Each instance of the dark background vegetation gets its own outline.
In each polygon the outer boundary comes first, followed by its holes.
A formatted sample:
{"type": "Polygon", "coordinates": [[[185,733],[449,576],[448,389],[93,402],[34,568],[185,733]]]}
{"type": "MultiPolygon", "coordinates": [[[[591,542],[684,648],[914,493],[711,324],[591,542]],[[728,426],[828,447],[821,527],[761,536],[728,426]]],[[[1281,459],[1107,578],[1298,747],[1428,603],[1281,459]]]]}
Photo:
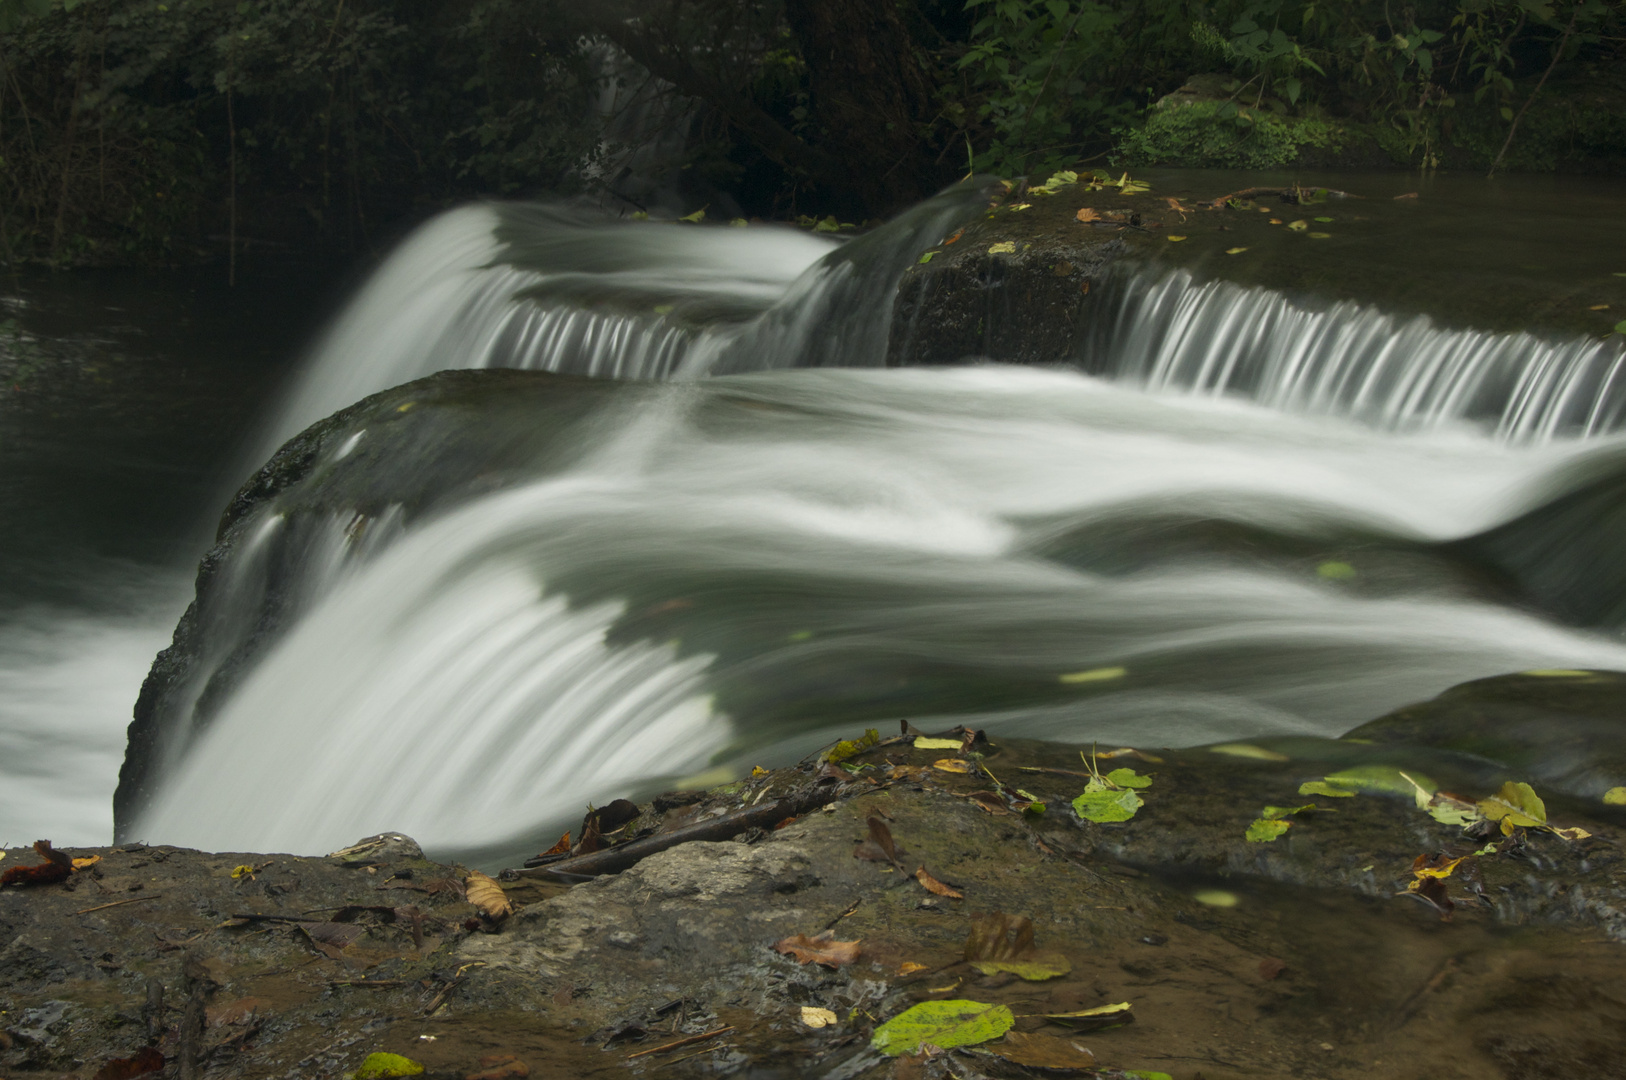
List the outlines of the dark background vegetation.
{"type": "Polygon", "coordinates": [[[1626,18],[1615,0],[790,0],[0,0],[0,261],[56,264],[173,263],[281,247],[368,250],[434,209],[465,197],[588,193],[617,209],[780,217],[833,213],[855,222],[882,216],[971,171],[1038,175],[1073,166],[1342,166],[1626,172],[1626,18]]]}

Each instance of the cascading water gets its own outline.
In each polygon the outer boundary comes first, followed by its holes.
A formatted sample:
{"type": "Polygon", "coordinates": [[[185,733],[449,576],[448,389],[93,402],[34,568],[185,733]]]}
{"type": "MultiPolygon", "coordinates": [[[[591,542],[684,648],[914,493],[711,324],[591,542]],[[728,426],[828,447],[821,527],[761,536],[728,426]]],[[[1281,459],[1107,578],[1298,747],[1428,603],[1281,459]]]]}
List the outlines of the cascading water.
{"type": "Polygon", "coordinates": [[[1561,435],[1588,436],[1617,429],[1626,410],[1626,352],[1617,338],[1549,340],[1530,334],[1443,329],[1426,316],[1402,318],[1350,301],[1315,307],[1277,292],[1216,281],[1198,284],[1187,271],[1118,276],[1114,315],[1097,329],[1089,370],[1142,382],[1147,388],[1246,396],[1272,407],[1347,415],[1386,426],[1411,427],[1470,422],[1490,426],[1500,437],[1541,440],[1561,435]]]}
{"type": "MultiPolygon", "coordinates": [[[[215,848],[325,850],[372,831],[402,828],[441,850],[517,851],[594,801],[796,755],[862,725],[906,718],[923,727],[963,721],[1058,740],[1178,745],[1273,732],[1330,735],[1458,681],[1526,667],[1626,667],[1626,644],[1555,624],[1498,592],[1453,544],[1539,506],[1537,492],[1614,442],[1617,349],[1440,329],[1346,303],[1318,311],[1277,294],[1170,275],[1120,278],[1111,321],[1084,342],[1080,372],[995,367],[892,371],[775,369],[884,366],[891,283],[979,195],[960,192],[919,208],[894,227],[844,245],[779,230],[600,224],[550,209],[477,207],[434,222],[384,267],[324,342],[281,425],[287,430],[384,387],[445,367],[516,367],[672,381],[605,408],[575,458],[515,485],[374,533],[330,514],[291,530],[323,557],[275,556],[303,576],[277,639],[200,714],[201,684],[176,716],[162,787],[124,834],[215,848]]],[[[366,431],[343,431],[317,450],[316,476],[365,467],[366,431]]],[[[298,492],[268,502],[245,527],[275,545],[298,492]]],[[[222,656],[252,638],[252,598],[221,624],[222,656]]]]}

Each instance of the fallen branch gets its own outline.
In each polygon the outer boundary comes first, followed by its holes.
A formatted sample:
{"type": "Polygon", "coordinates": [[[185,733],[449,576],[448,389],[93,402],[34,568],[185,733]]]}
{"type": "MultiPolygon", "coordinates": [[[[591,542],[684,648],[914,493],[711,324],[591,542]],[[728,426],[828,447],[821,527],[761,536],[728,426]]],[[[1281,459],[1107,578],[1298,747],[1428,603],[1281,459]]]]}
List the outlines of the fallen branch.
{"type": "Polygon", "coordinates": [[[746,807],[706,821],[543,866],[503,870],[500,876],[505,880],[534,877],[570,881],[620,872],[649,856],[688,842],[726,840],[753,828],[768,828],[788,818],[797,817],[835,800],[839,785],[832,783],[816,783],[795,794],[770,803],[746,807]]]}
{"type": "Polygon", "coordinates": [[[657,1047],[631,1054],[626,1060],[630,1060],[667,1051],[716,1037],[720,1035],[734,1030],[733,1026],[729,1025],[704,1033],[692,1036],[657,1047]]]}
{"type": "Polygon", "coordinates": [[[161,899],[161,893],[146,896],[122,900],[78,910],[72,913],[76,915],[100,911],[128,904],[161,899]]]}

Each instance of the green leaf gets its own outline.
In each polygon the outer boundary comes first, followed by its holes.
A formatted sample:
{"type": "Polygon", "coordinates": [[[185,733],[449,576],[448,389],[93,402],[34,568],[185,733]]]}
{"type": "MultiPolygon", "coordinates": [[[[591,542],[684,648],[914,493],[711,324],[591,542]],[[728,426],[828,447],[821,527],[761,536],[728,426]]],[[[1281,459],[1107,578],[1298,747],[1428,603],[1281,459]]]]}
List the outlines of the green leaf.
{"type": "Polygon", "coordinates": [[[1615,333],[1626,335],[1626,320],[1623,320],[1615,325],[1614,330],[1615,333]]]}
{"type": "Polygon", "coordinates": [[[1438,789],[1427,777],[1417,773],[1406,773],[1392,766],[1369,765],[1360,766],[1329,775],[1325,779],[1330,783],[1359,791],[1387,793],[1412,796],[1420,807],[1427,805],[1428,798],[1438,789]]]}
{"type": "Polygon", "coordinates": [[[929,251],[921,255],[918,260],[918,264],[925,264],[930,262],[937,253],[936,251],[929,251]]]}
{"type": "Polygon", "coordinates": [[[1605,792],[1602,797],[1602,801],[1608,805],[1626,805],[1626,787],[1614,787],[1605,792]]]}
{"type": "Polygon", "coordinates": [[[1330,783],[1324,780],[1304,782],[1298,789],[1298,795],[1311,795],[1340,798],[1354,796],[1355,792],[1346,787],[1330,783]]]}
{"type": "Polygon", "coordinates": [[[704,221],[706,214],[705,207],[689,215],[681,217],[677,220],[684,222],[691,223],[700,223],[704,221]]]}
{"type": "Polygon", "coordinates": [[[1330,580],[1348,580],[1357,576],[1357,571],[1353,566],[1345,562],[1335,561],[1321,563],[1317,568],[1318,576],[1330,580]]]}
{"type": "Polygon", "coordinates": [[[918,1052],[920,1046],[927,1043],[944,1049],[984,1043],[1002,1035],[1014,1025],[1014,1017],[1008,1006],[987,1004],[966,1000],[945,1000],[919,1003],[878,1027],[872,1036],[871,1045],[882,1053],[892,1056],[918,1052]]]}
{"type": "Polygon", "coordinates": [[[1252,822],[1248,827],[1245,833],[1245,839],[1249,842],[1258,843],[1273,842],[1283,834],[1288,831],[1293,822],[1274,818],[1262,817],[1252,822]]]}
{"type": "Polygon", "coordinates": [[[1064,684],[1072,685],[1100,681],[1107,681],[1117,679],[1126,675],[1127,669],[1121,666],[1113,666],[1086,670],[1063,674],[1058,677],[1058,681],[1064,684]]]}
{"type": "Polygon", "coordinates": [[[1043,981],[1069,974],[1072,969],[1069,961],[1059,955],[1024,959],[972,961],[972,966],[986,976],[1004,972],[1014,974],[1026,981],[1043,981]]]}
{"type": "Polygon", "coordinates": [[[1290,760],[1288,756],[1271,750],[1249,744],[1237,743],[1229,743],[1212,746],[1208,748],[1210,752],[1228,756],[1255,760],[1279,762],[1290,760]]]}
{"type": "Polygon", "coordinates": [[[1546,824],[1547,818],[1544,804],[1527,782],[1509,782],[1504,784],[1498,793],[1480,802],[1479,808],[1486,818],[1495,821],[1511,821],[1511,825],[1527,827],[1546,824]]]}
{"type": "Polygon", "coordinates": [[[1313,219],[1314,221],[1324,223],[1332,223],[1335,219],[1329,216],[1318,216],[1313,219]]]}
{"type": "Polygon", "coordinates": [[[1152,779],[1138,774],[1131,768],[1124,767],[1113,770],[1106,774],[1106,779],[1120,788],[1144,789],[1152,785],[1152,779]]]}
{"type": "Polygon", "coordinates": [[[1072,801],[1076,813],[1082,818],[1099,823],[1121,822],[1132,819],[1144,803],[1132,789],[1118,790],[1087,790],[1072,801]]]}
{"type": "Polygon", "coordinates": [[[1127,1070],[1126,1075],[1140,1078],[1140,1080],[1173,1080],[1170,1074],[1153,1071],[1134,1070],[1127,1070]]]}

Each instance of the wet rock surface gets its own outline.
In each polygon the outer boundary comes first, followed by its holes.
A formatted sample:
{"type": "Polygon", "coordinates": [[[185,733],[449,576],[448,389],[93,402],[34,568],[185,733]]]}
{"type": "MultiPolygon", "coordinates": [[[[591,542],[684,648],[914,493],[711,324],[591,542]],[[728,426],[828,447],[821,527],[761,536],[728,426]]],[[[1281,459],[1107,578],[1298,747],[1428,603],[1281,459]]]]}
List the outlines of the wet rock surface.
{"type": "MultiPolygon", "coordinates": [[[[463,869],[425,861],[408,839],[385,833],[325,859],[128,847],[71,852],[102,857],[60,884],[0,889],[0,1076],[93,1076],[107,1062],[154,1046],[174,1071],[190,1058],[205,1076],[340,1076],[382,1051],[421,1061],[430,1076],[738,1075],[859,1077],[1032,1075],[977,1046],[923,1061],[887,1058],[869,1045],[874,1027],[919,1001],[968,1000],[1010,1007],[1019,1033],[1053,1035],[1089,1048],[1102,1069],[1156,1070],[1174,1077],[1607,1077],[1625,1053],[1626,873],[1619,848],[1626,812],[1595,799],[1547,799],[1550,821],[1592,833],[1572,842],[1535,828],[1446,881],[1457,902],[1451,919],[1407,893],[1417,855],[1470,855],[1485,843],[1433,819],[1411,800],[1377,791],[1333,799],[1298,795],[1299,785],[1350,766],[1400,762],[1473,798],[1494,789],[1507,770],[1445,751],[1322,740],[1283,740],[1237,750],[1159,751],[1119,758],[1152,780],[1133,819],[1104,825],[1080,819],[1069,803],[1089,780],[1076,748],[1011,740],[965,756],[895,740],[867,749],[843,765],[771,771],[712,792],[645,805],[627,833],[680,826],[822,783],[838,788],[827,808],[728,840],[679,844],[620,873],[570,884],[538,874],[504,883],[515,912],[493,921],[464,900],[463,869]],[[967,965],[965,943],[977,918],[996,912],[1031,918],[1035,944],[1063,973],[1036,982],[967,965]],[[823,932],[857,947],[857,960],[826,967],[775,951],[778,941],[823,932]],[[1319,806],[1270,844],[1244,839],[1265,804],[1319,806]],[[1077,1033],[1046,1016],[1128,1001],[1134,1021],[1077,1033]],[[1044,812],[1016,813],[995,784],[1039,798],[1044,812]],[[808,1027],[802,1007],[832,1011],[835,1023],[808,1027]],[[897,861],[873,847],[883,825],[897,861]],[[918,867],[954,894],[928,891],[918,867]],[[188,1008],[204,1017],[188,1036],[188,1008]]],[[[13,850],[0,867],[36,861],[31,852],[13,850]]]]}

